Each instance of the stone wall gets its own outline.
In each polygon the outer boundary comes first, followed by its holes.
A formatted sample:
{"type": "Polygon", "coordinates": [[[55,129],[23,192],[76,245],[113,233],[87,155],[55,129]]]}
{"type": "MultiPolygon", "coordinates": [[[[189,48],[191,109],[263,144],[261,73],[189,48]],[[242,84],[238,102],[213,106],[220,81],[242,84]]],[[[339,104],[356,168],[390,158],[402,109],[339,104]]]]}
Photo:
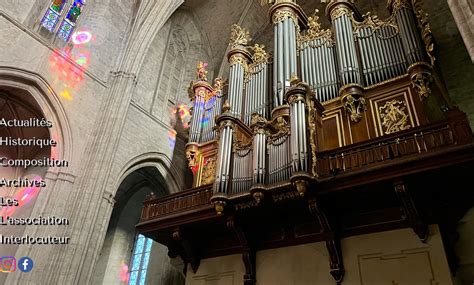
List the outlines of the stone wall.
{"type": "MultiPolygon", "coordinates": [[[[437,225],[431,225],[430,234],[427,244],[422,243],[411,229],[403,229],[351,237],[341,240],[344,264],[346,272],[342,284],[347,285],[378,285],[382,284],[417,285],[426,285],[439,284],[448,285],[452,282],[439,231],[437,225]]],[[[257,284],[287,284],[310,285],[314,284],[327,285],[335,284],[334,280],[329,273],[329,257],[324,242],[308,244],[267,250],[257,252],[256,271],[257,284]]],[[[186,281],[186,285],[224,285],[241,284],[244,271],[240,255],[233,255],[224,257],[203,260],[196,275],[189,270],[186,281]]]]}
{"type": "Polygon", "coordinates": [[[472,1],[466,0],[447,0],[448,3],[454,18],[465,43],[467,50],[470,55],[472,61],[474,64],[474,5],[472,1]]]}
{"type": "MultiPolygon", "coordinates": [[[[48,186],[42,189],[32,210],[31,216],[56,216],[70,218],[70,224],[67,228],[27,226],[24,234],[35,236],[55,235],[72,237],[70,244],[59,246],[42,246],[22,245],[17,248],[15,256],[30,256],[35,262],[35,271],[29,274],[8,274],[6,284],[26,283],[45,284],[88,284],[97,261],[107,229],[118,185],[132,168],[149,165],[157,167],[163,177],[163,184],[170,191],[175,192],[185,185],[184,173],[179,173],[186,169],[185,158],[179,153],[173,162],[173,151],[169,146],[168,138],[169,124],[151,117],[132,104],[132,100],[143,64],[154,39],[160,37],[159,30],[182,2],[171,0],[149,1],[117,1],[89,1],[81,16],[79,27],[90,30],[95,39],[89,44],[90,62],[82,81],[71,93],[69,98],[63,97],[63,85],[51,68],[50,62],[53,55],[62,58],[72,69],[78,66],[54,50],[64,46],[53,35],[47,36],[39,32],[39,22],[50,1],[1,1],[0,8],[0,86],[15,86],[29,93],[39,104],[47,119],[53,121],[54,127],[51,131],[59,137],[58,156],[69,161],[70,167],[61,169],[49,169],[44,177],[48,186]]],[[[178,138],[176,145],[183,146],[183,138],[178,138]]]]}

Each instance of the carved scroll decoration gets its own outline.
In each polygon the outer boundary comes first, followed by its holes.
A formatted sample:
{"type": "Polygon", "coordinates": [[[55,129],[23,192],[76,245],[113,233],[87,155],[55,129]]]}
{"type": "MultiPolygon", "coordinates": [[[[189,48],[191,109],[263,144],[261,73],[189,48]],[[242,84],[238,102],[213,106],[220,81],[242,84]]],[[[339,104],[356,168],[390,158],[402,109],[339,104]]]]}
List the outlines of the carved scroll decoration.
{"type": "Polygon", "coordinates": [[[278,24],[278,23],[283,21],[287,18],[291,18],[294,22],[296,27],[297,23],[298,25],[298,20],[296,15],[292,12],[287,10],[278,10],[273,13],[273,19],[272,17],[273,24],[278,24]]]}
{"type": "Polygon", "coordinates": [[[408,0],[388,0],[387,3],[387,8],[392,8],[394,12],[403,8],[410,9],[411,7],[411,6],[408,0]]]}
{"type": "Polygon", "coordinates": [[[331,15],[330,16],[332,21],[336,20],[338,18],[344,16],[342,15],[347,15],[350,17],[352,17],[352,13],[353,13],[349,8],[343,5],[340,5],[336,7],[331,11],[331,15]]]}
{"type": "Polygon", "coordinates": [[[362,97],[355,97],[351,95],[348,95],[343,98],[345,99],[343,105],[346,111],[350,116],[351,121],[356,122],[356,123],[360,121],[362,117],[363,112],[367,111],[366,103],[365,99],[362,97]]]}
{"type": "Polygon", "coordinates": [[[431,65],[434,65],[436,59],[434,55],[434,45],[433,36],[430,25],[428,21],[428,14],[423,11],[421,1],[419,0],[413,0],[413,6],[416,16],[418,20],[419,27],[421,30],[421,35],[424,42],[427,55],[429,56],[431,65]]]}
{"type": "Polygon", "coordinates": [[[265,46],[263,45],[256,44],[251,48],[254,52],[254,54],[252,56],[253,65],[257,65],[263,63],[268,63],[269,59],[269,57],[266,51],[265,50],[265,46]]]}
{"type": "Polygon", "coordinates": [[[188,167],[193,170],[197,165],[198,167],[199,161],[199,157],[200,153],[196,150],[187,150],[186,153],[186,157],[188,161],[188,167]]]}
{"type": "MultiPolygon", "coordinates": [[[[306,35],[300,35],[298,38],[298,45],[299,47],[302,43],[310,41],[319,38],[323,38],[327,41],[331,43],[333,43],[333,35],[331,29],[321,29],[321,25],[319,21],[319,16],[317,15],[319,11],[320,10],[316,9],[313,15],[309,17],[308,18],[308,29],[306,35]]],[[[314,46],[310,45],[310,47],[314,48],[318,48],[320,46],[314,46]]]]}
{"type": "Polygon", "coordinates": [[[406,102],[394,99],[386,102],[384,106],[379,107],[379,111],[382,121],[382,125],[385,129],[384,133],[387,134],[395,133],[396,132],[409,129],[411,126],[408,121],[409,116],[406,112],[406,102]]]}
{"type": "Polygon", "coordinates": [[[370,37],[374,32],[378,38],[386,40],[397,36],[399,32],[399,28],[396,22],[396,20],[393,14],[388,18],[384,20],[379,19],[377,15],[373,15],[369,12],[363,15],[364,20],[361,22],[356,21],[352,16],[351,18],[354,25],[354,32],[360,39],[359,31],[364,28],[370,28],[372,31],[372,33],[365,37],[370,37]],[[385,27],[390,27],[394,29],[394,33],[388,36],[384,37],[377,33],[377,31],[385,27]]]}
{"type": "Polygon", "coordinates": [[[420,99],[428,98],[431,94],[431,89],[430,87],[432,80],[431,74],[427,72],[421,72],[413,75],[411,79],[414,88],[417,92],[420,97],[420,99]]]}

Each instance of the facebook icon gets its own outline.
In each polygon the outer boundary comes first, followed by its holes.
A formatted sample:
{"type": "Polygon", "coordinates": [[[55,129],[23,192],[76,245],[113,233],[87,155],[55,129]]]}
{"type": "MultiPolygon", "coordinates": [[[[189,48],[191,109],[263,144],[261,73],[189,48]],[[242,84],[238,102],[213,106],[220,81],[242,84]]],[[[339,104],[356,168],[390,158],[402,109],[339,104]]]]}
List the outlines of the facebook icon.
{"type": "Polygon", "coordinates": [[[23,272],[28,272],[32,270],[33,266],[33,262],[31,258],[27,257],[23,257],[18,260],[18,269],[22,271],[23,272]]]}

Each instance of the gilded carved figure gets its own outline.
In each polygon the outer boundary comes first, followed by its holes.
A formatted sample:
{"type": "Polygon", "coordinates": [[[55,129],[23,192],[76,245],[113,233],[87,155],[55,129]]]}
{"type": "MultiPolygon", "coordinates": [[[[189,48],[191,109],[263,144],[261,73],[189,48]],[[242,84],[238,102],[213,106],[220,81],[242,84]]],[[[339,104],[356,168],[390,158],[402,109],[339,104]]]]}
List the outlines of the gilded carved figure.
{"type": "Polygon", "coordinates": [[[409,116],[406,112],[406,106],[405,102],[394,99],[386,102],[384,106],[379,107],[380,116],[382,120],[382,125],[384,129],[384,133],[387,134],[395,133],[396,132],[409,129],[411,126],[408,121],[409,116]]]}

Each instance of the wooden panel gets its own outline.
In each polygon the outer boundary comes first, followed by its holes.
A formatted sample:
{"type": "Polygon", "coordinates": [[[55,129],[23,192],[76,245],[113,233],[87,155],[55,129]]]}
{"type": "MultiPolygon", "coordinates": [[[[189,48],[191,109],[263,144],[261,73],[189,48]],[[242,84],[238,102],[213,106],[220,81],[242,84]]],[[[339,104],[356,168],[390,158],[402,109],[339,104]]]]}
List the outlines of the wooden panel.
{"type": "Polygon", "coordinates": [[[407,130],[420,125],[409,88],[408,87],[402,90],[398,90],[369,99],[369,105],[371,109],[371,113],[373,114],[373,121],[375,128],[376,136],[381,136],[391,134],[400,131],[407,130]]]}
{"type": "Polygon", "coordinates": [[[344,146],[345,144],[344,131],[342,121],[342,113],[340,109],[335,112],[329,113],[324,115],[323,120],[323,126],[322,131],[324,144],[322,150],[328,150],[344,146]]]}

